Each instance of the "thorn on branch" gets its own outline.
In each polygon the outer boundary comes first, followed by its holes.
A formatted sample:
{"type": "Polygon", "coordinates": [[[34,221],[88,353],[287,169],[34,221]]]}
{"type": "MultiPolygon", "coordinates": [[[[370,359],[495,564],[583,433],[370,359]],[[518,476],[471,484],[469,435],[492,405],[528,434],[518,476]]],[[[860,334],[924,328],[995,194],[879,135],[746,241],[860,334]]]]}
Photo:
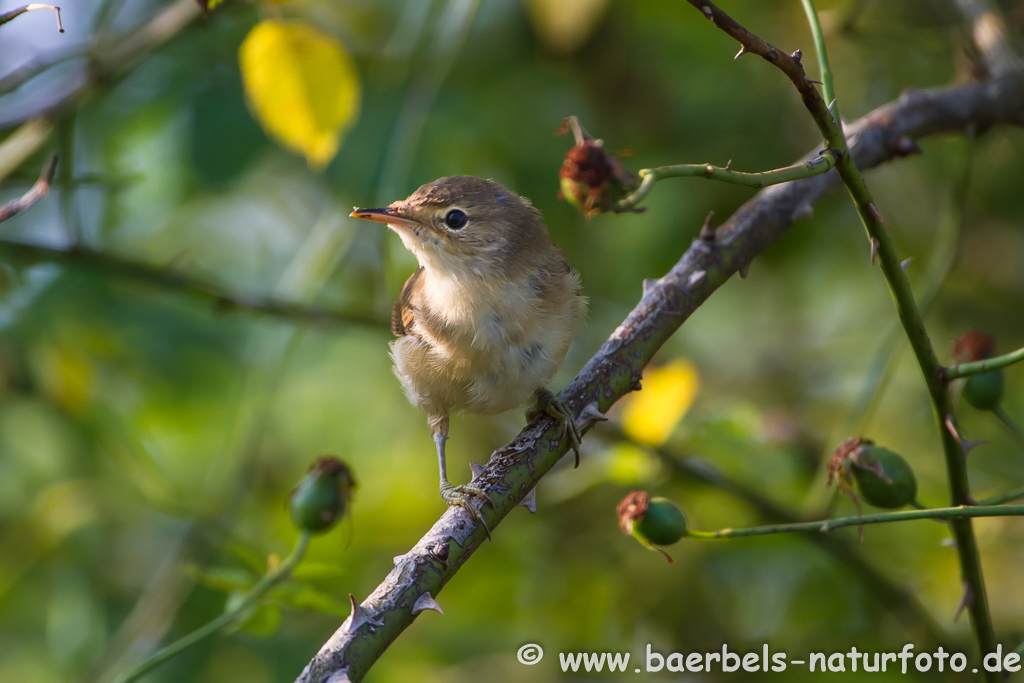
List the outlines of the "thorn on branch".
{"type": "Polygon", "coordinates": [[[750,263],[748,262],[739,267],[738,272],[741,279],[746,279],[749,273],[750,263]]]}
{"type": "Polygon", "coordinates": [[[658,279],[652,279],[648,278],[643,280],[642,285],[643,296],[647,295],[659,284],[660,280],[658,279]]]}
{"type": "Polygon", "coordinates": [[[963,582],[963,593],[954,617],[954,622],[958,621],[962,615],[963,611],[974,607],[975,597],[973,587],[969,582],[963,582]]]}
{"type": "Polygon", "coordinates": [[[876,265],[878,251],[879,247],[879,243],[878,239],[873,236],[870,239],[870,262],[872,266],[876,265]]]}
{"type": "Polygon", "coordinates": [[[923,154],[923,151],[917,143],[911,138],[907,136],[901,136],[897,141],[893,149],[897,155],[904,157],[914,155],[923,154]]]}
{"type": "Polygon", "coordinates": [[[909,264],[915,260],[914,257],[908,257],[901,262],[901,268],[905,273],[909,264]]]}
{"type": "Polygon", "coordinates": [[[533,487],[519,503],[518,505],[524,507],[532,514],[536,514],[537,509],[536,500],[536,487],[533,487]]]}
{"type": "Polygon", "coordinates": [[[600,411],[596,401],[592,401],[583,408],[577,420],[577,424],[581,429],[592,425],[598,422],[603,422],[608,421],[607,416],[600,411]]]}
{"type": "Polygon", "coordinates": [[[368,623],[374,626],[384,626],[383,622],[374,620],[368,614],[355,600],[353,595],[349,594],[351,609],[350,615],[342,625],[342,628],[347,632],[353,632],[359,629],[363,625],[368,623]]]}
{"type": "Polygon", "coordinates": [[[803,218],[807,218],[813,215],[813,206],[808,200],[799,204],[792,215],[791,220],[795,222],[796,221],[803,218]]]}
{"type": "Polygon", "coordinates": [[[975,448],[988,443],[986,440],[975,440],[963,439],[961,442],[965,457],[975,448]]]}
{"type": "Polygon", "coordinates": [[[873,202],[869,202],[867,205],[867,208],[872,217],[888,229],[890,228],[889,224],[885,220],[873,202]]]}
{"type": "Polygon", "coordinates": [[[441,607],[428,591],[419,596],[413,605],[411,613],[415,615],[427,610],[432,610],[444,615],[444,613],[441,607]]]}
{"type": "Polygon", "coordinates": [[[797,48],[790,56],[792,59],[798,62],[802,59],[802,50],[798,49],[797,48]]]}
{"type": "Polygon", "coordinates": [[[699,239],[705,242],[714,243],[716,238],[715,231],[712,225],[712,220],[714,215],[714,211],[709,211],[699,233],[699,239]]]}
{"type": "Polygon", "coordinates": [[[735,54],[734,59],[737,59],[743,55],[746,54],[747,50],[746,51],[746,46],[741,45],[739,51],[735,54]]]}

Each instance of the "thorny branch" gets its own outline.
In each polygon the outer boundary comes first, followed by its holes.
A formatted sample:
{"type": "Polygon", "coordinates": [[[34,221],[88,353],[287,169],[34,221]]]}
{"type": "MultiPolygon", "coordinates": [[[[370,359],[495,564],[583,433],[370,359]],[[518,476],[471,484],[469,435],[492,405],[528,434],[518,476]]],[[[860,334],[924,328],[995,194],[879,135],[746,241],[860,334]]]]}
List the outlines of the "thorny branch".
{"type": "MultiPolygon", "coordinates": [[[[813,203],[840,185],[836,174],[826,174],[764,189],[715,231],[714,243],[698,239],[664,278],[650,282],[638,304],[560,396],[578,413],[603,411],[638,386],[642,371],[657,350],[716,289],[776,240],[797,219],[811,214],[813,203]]],[[[485,540],[485,531],[460,508],[450,508],[409,552],[395,559],[395,568],[373,592],[352,613],[298,677],[298,683],[338,683],[361,680],[372,665],[422,610],[433,608],[437,594],[485,540]]],[[[852,157],[861,168],[869,168],[916,150],[913,140],[926,135],[1006,124],[1024,124],[1024,99],[1013,75],[925,92],[913,91],[862,118],[849,128],[852,157]]],[[[566,445],[560,438],[560,427],[544,416],[526,427],[512,442],[497,451],[473,484],[484,489],[496,506],[481,509],[485,521],[493,531],[565,453],[566,445]]]]}
{"type": "MultiPolygon", "coordinates": [[[[243,310],[286,319],[337,324],[353,324],[381,328],[387,328],[387,318],[370,312],[342,311],[313,307],[305,304],[269,296],[236,292],[172,268],[148,263],[78,245],[63,248],[33,244],[0,238],[0,253],[6,260],[24,263],[55,262],[68,267],[96,270],[106,275],[138,281],[160,289],[186,294],[211,303],[216,310],[224,312],[243,310]]],[[[36,189],[34,189],[16,202],[22,202],[36,189]]],[[[0,221],[5,218],[0,207],[0,221]]]]}
{"type": "MultiPolygon", "coordinates": [[[[953,506],[972,505],[966,466],[966,451],[957,430],[950,399],[943,377],[944,369],[939,363],[926,331],[907,278],[889,235],[889,228],[880,213],[854,159],[847,152],[847,140],[841,125],[803,70],[800,50],[789,56],[748,31],[708,0],[687,0],[717,26],[742,43],[741,55],[744,51],[757,53],[779,67],[793,83],[823,136],[826,145],[839,150],[841,156],[837,169],[861,218],[871,244],[872,262],[877,254],[906,334],[923,374],[933,406],[945,458],[953,506]]],[[[965,589],[963,604],[968,610],[980,653],[995,651],[996,639],[989,611],[977,542],[970,519],[951,520],[965,589]]],[[[1016,68],[993,72],[997,77],[1007,77],[1020,96],[1023,73],[1016,68]]],[[[821,29],[812,2],[808,1],[805,6],[811,19],[812,32],[820,35],[821,29]]],[[[819,58],[823,73],[829,70],[827,56],[822,53],[819,58]]],[[[819,48],[824,48],[824,40],[816,34],[819,48]]],[[[986,678],[994,681],[997,677],[987,671],[986,678]]]]}

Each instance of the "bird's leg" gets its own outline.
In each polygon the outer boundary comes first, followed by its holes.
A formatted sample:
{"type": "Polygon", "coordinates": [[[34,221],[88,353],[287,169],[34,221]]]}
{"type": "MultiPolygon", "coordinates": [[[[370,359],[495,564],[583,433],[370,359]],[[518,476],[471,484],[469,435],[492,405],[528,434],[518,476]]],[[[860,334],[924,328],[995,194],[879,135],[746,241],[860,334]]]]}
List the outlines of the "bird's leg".
{"type": "Polygon", "coordinates": [[[449,506],[455,505],[465,508],[474,519],[483,525],[489,538],[490,532],[480,513],[479,509],[471,504],[473,495],[480,498],[493,507],[493,503],[484,490],[470,485],[452,485],[447,477],[445,446],[448,436],[449,419],[447,415],[440,417],[431,417],[429,421],[436,446],[438,456],[440,479],[440,495],[449,506]]]}
{"type": "Polygon", "coordinates": [[[527,421],[531,421],[536,417],[542,414],[547,414],[556,420],[563,428],[562,438],[568,437],[572,449],[575,455],[575,468],[580,465],[580,449],[582,438],[582,433],[575,420],[573,413],[565,402],[550,391],[545,388],[540,388],[535,393],[537,400],[536,405],[529,409],[526,414],[527,421]]]}

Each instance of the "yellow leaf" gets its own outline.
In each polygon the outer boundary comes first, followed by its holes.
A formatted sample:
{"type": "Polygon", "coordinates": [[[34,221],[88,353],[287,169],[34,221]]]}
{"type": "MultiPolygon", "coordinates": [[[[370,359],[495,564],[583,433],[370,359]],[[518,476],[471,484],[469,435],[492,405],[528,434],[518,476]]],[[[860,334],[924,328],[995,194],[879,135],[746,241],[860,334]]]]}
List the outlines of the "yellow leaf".
{"type": "Polygon", "coordinates": [[[336,155],[343,135],[356,119],[361,95],[361,86],[353,61],[345,49],[336,39],[302,23],[268,20],[257,24],[243,41],[239,51],[239,60],[247,99],[254,116],[268,133],[286,147],[304,155],[311,167],[322,169],[336,155]]]}
{"type": "Polygon", "coordinates": [[[631,396],[625,404],[622,415],[622,428],[632,438],[643,445],[654,446],[662,444],[670,435],[679,421],[689,409],[699,390],[699,376],[696,368],[685,360],[677,359],[662,367],[652,370],[644,376],[641,391],[631,396]]]}
{"type": "Polygon", "coordinates": [[[609,0],[527,0],[527,13],[538,39],[549,49],[555,52],[566,54],[573,52],[582,46],[592,34],[607,11],[609,0]]]}

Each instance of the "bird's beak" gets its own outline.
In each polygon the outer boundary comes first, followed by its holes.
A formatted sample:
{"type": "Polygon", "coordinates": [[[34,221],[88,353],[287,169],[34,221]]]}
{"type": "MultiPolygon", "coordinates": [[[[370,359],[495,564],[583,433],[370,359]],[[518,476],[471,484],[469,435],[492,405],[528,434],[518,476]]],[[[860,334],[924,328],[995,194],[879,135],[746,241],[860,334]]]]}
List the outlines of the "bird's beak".
{"type": "Polygon", "coordinates": [[[414,220],[401,216],[394,208],[372,208],[368,209],[360,208],[356,208],[350,215],[350,216],[366,220],[383,223],[399,227],[412,227],[418,225],[414,220]]]}

